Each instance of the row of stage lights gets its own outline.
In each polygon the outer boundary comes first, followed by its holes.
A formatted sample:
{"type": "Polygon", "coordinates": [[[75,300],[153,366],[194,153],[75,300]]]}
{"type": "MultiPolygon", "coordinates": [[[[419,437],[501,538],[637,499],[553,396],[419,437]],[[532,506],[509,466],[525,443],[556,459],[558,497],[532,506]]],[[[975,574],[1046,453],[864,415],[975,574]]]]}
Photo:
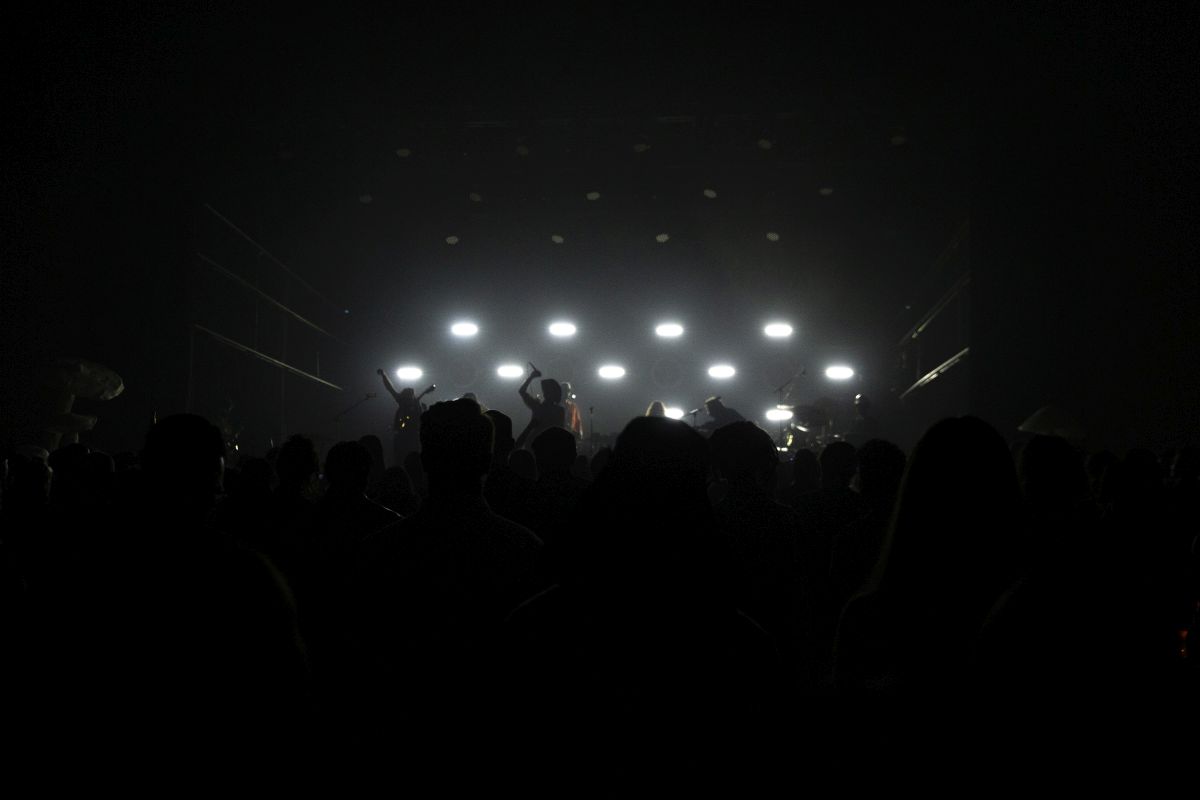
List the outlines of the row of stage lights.
{"type": "MultiPolygon", "coordinates": [[[[577,326],[570,321],[558,320],[550,323],[547,327],[548,334],[557,338],[569,338],[577,334],[577,326]]],[[[792,335],[793,329],[790,324],[783,322],[771,322],[764,326],[763,332],[766,337],[774,339],[785,339],[792,335]]],[[[459,321],[450,326],[451,335],[461,338],[470,338],[479,334],[479,325],[469,321],[459,321]]],[[[655,334],[662,338],[674,339],[684,335],[684,327],[676,322],[663,322],[655,326],[655,334]]],[[[496,372],[499,378],[509,380],[520,379],[525,373],[525,368],[520,364],[506,363],[498,366],[496,372]]],[[[600,378],[611,381],[619,380],[627,374],[625,368],[617,364],[604,364],[598,368],[597,373],[600,378]]],[[[825,376],[831,380],[843,381],[854,377],[855,373],[851,367],[843,365],[831,365],[825,369],[825,376]]],[[[706,371],[710,378],[721,380],[733,378],[736,374],[735,366],[727,364],[715,364],[706,371]]],[[[420,380],[424,373],[419,366],[407,365],[397,368],[396,375],[399,379],[407,382],[420,380]]],[[[788,413],[781,409],[772,409],[767,416],[773,421],[781,421],[786,418],[778,415],[788,413]]],[[[677,418],[684,414],[680,409],[668,408],[668,416],[673,416],[670,412],[679,411],[677,418]]]]}
{"type": "MultiPolygon", "coordinates": [[[[855,372],[851,367],[843,365],[832,365],[825,369],[824,374],[829,380],[844,381],[854,377],[855,372]]],[[[498,377],[508,380],[520,379],[525,373],[525,367],[514,363],[506,363],[497,367],[496,372],[498,377]]],[[[626,375],[625,367],[615,364],[605,364],[598,368],[597,373],[600,378],[607,380],[619,380],[626,375]]],[[[710,367],[707,372],[709,377],[719,380],[732,379],[736,374],[736,369],[730,364],[718,364],[710,367]]],[[[424,373],[420,367],[412,365],[398,367],[395,373],[398,379],[407,382],[420,380],[424,373]]]]}
{"type": "MultiPolygon", "coordinates": [[[[551,322],[546,329],[550,335],[559,338],[571,338],[577,333],[577,326],[571,322],[562,320],[551,322]]],[[[791,325],[783,322],[773,322],[766,325],[762,331],[766,337],[776,339],[782,339],[790,337],[794,331],[791,325]]],[[[467,321],[459,321],[450,326],[450,333],[459,338],[471,338],[477,335],[481,329],[476,323],[467,321]]],[[[662,322],[655,327],[655,334],[662,338],[678,338],[684,335],[684,327],[676,322],[662,322]]]]}

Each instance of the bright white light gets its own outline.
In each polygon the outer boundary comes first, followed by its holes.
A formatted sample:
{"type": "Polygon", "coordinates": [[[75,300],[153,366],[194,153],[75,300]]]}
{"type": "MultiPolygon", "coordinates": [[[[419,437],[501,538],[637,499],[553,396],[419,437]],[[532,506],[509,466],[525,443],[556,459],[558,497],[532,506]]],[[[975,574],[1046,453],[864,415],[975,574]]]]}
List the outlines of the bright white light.
{"type": "Polygon", "coordinates": [[[780,239],[779,233],[772,231],[766,233],[766,237],[768,241],[774,242],[778,242],[780,239]]]}
{"type": "Polygon", "coordinates": [[[505,364],[497,367],[497,373],[499,377],[509,379],[519,378],[523,376],[524,372],[524,368],[517,364],[505,364]]]}
{"type": "Polygon", "coordinates": [[[826,377],[833,380],[844,380],[852,378],[855,373],[853,369],[847,366],[836,365],[828,367],[825,371],[826,377]]]}
{"type": "Polygon", "coordinates": [[[666,407],[664,411],[666,417],[677,420],[682,418],[685,412],[681,407],[666,407]]]}
{"type": "Polygon", "coordinates": [[[705,198],[711,199],[715,199],[717,196],[717,192],[710,188],[703,190],[703,194],[705,198]]]}
{"type": "Polygon", "coordinates": [[[657,242],[662,243],[666,243],[670,238],[669,234],[665,233],[659,233],[655,238],[657,242]]]}
{"type": "Polygon", "coordinates": [[[548,330],[551,335],[558,337],[568,337],[573,336],[576,332],[576,326],[569,322],[561,321],[550,324],[548,330]]]}
{"type": "Polygon", "coordinates": [[[734,366],[722,364],[723,365],[715,365],[709,368],[708,373],[710,377],[718,379],[727,379],[733,377],[735,374],[734,366]]]}
{"type": "Polygon", "coordinates": [[[550,237],[552,242],[556,244],[563,244],[565,240],[561,235],[554,234],[550,237]]]}
{"type": "Polygon", "coordinates": [[[793,328],[789,324],[783,323],[772,323],[765,326],[764,331],[765,335],[772,338],[785,338],[791,336],[793,332],[793,328]]]}
{"type": "Polygon", "coordinates": [[[399,380],[406,381],[414,381],[418,380],[422,377],[423,372],[419,367],[413,366],[405,366],[397,369],[395,374],[399,380]]]}
{"type": "Polygon", "coordinates": [[[586,199],[590,201],[594,201],[600,199],[600,193],[596,191],[591,191],[586,194],[586,199]]]}
{"type": "Polygon", "coordinates": [[[598,373],[600,377],[609,380],[613,380],[622,378],[626,372],[623,367],[616,365],[606,365],[599,368],[598,373]]]}
{"type": "Polygon", "coordinates": [[[459,241],[459,237],[453,235],[445,237],[445,242],[449,245],[456,245],[459,241]]]}
{"type": "Polygon", "coordinates": [[[666,338],[675,338],[683,335],[683,329],[682,325],[675,323],[664,323],[657,326],[655,331],[658,336],[666,338]]]}
{"type": "Polygon", "coordinates": [[[771,421],[780,422],[788,420],[793,417],[793,411],[785,409],[777,409],[771,409],[766,412],[766,418],[771,421]]]}

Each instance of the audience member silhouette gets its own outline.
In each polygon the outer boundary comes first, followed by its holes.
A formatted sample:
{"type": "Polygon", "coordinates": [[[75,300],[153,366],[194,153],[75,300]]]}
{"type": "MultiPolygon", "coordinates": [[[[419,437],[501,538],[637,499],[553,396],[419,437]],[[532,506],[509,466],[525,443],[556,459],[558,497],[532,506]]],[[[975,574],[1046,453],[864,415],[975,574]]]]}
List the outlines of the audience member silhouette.
{"type": "Polygon", "coordinates": [[[814,452],[808,449],[797,450],[792,459],[791,466],[792,479],[790,487],[791,505],[795,508],[804,496],[817,491],[821,488],[821,473],[819,460],[814,452]]]}
{"type": "Polygon", "coordinates": [[[178,414],[158,421],[148,432],[141,458],[144,483],[124,527],[103,533],[106,547],[92,549],[85,563],[62,562],[56,575],[35,587],[30,640],[22,651],[30,660],[30,685],[22,698],[30,714],[22,728],[26,744],[36,750],[50,747],[70,764],[83,757],[126,761],[133,752],[149,766],[167,760],[190,759],[197,763],[227,763],[231,753],[263,763],[296,756],[306,737],[308,669],[290,598],[282,579],[260,555],[239,548],[213,524],[212,514],[221,488],[224,448],[220,430],[199,416],[178,414]]]}
{"type": "Polygon", "coordinates": [[[737,560],[742,584],[739,596],[740,607],[775,636],[782,652],[793,654],[794,617],[798,585],[799,518],[791,509],[775,502],[771,490],[778,465],[777,451],[771,436],[750,421],[733,422],[714,432],[709,441],[715,473],[728,487],[723,499],[715,508],[717,522],[737,560]]]}
{"type": "MultiPolygon", "coordinates": [[[[484,500],[482,486],[493,459],[493,426],[473,400],[438,402],[422,415],[421,456],[429,481],[429,497],[415,515],[372,536],[363,546],[359,582],[363,592],[357,628],[368,658],[361,677],[371,689],[364,708],[369,718],[368,728],[384,736],[402,719],[407,728],[436,740],[437,732],[461,734],[463,718],[478,719],[493,684],[484,679],[485,655],[496,630],[508,611],[538,588],[535,557],[542,542],[527,529],[492,512],[484,500]]],[[[429,758],[453,759],[453,752],[429,753],[429,758]]]]}
{"type": "Polygon", "coordinates": [[[863,589],[871,578],[881,554],[905,467],[906,458],[902,450],[891,442],[875,439],[866,442],[858,452],[857,485],[865,510],[863,515],[835,533],[830,565],[831,608],[836,614],[851,597],[863,589]]]}
{"type": "MultiPolygon", "coordinates": [[[[1006,444],[996,431],[977,418],[963,417],[939,421],[920,439],[908,463],[884,551],[871,587],[851,600],[843,610],[836,648],[835,678],[840,691],[851,697],[867,697],[904,703],[908,714],[920,707],[930,715],[949,710],[970,697],[970,664],[978,633],[991,608],[1016,578],[1025,542],[1017,477],[1006,444]]],[[[906,725],[901,716],[892,721],[906,725]]]]}
{"type": "Polygon", "coordinates": [[[769,724],[764,715],[780,695],[776,655],[768,634],[735,608],[728,569],[729,553],[723,549],[705,495],[709,464],[705,441],[685,423],[664,418],[638,417],[620,434],[611,460],[581,500],[576,531],[565,550],[560,583],[517,609],[506,629],[504,663],[509,666],[510,696],[528,726],[535,751],[544,753],[549,771],[575,782],[586,776],[588,790],[602,794],[670,777],[673,787],[707,783],[728,762],[712,756],[711,743],[719,739],[727,760],[730,753],[728,732],[736,730],[744,740],[769,724]],[[679,746],[663,748],[664,737],[679,746]]]}
{"type": "Polygon", "coordinates": [[[574,435],[564,429],[550,428],[541,433],[533,442],[532,448],[536,463],[538,477],[530,516],[521,522],[528,525],[545,543],[553,543],[566,533],[577,503],[588,483],[572,475],[576,457],[576,441],[574,435]]]}
{"type": "Polygon", "coordinates": [[[508,464],[514,449],[511,418],[496,410],[488,410],[485,415],[493,422],[494,438],[492,461],[484,484],[484,496],[490,508],[502,517],[515,520],[527,518],[534,490],[534,480],[519,473],[508,464]]]}

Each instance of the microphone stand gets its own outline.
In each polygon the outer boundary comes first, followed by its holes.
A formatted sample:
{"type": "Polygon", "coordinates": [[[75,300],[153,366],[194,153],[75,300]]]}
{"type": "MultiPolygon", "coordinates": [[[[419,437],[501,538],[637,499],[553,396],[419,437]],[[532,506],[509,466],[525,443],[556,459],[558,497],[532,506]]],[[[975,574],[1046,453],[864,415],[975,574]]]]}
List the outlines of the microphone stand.
{"type": "MultiPolygon", "coordinates": [[[[799,374],[795,373],[783,384],[774,391],[778,394],[777,409],[784,405],[783,401],[785,392],[798,376],[804,374],[804,371],[799,374]]],[[[784,420],[779,420],[779,447],[786,447],[786,442],[784,434],[784,420]]]]}
{"type": "Polygon", "coordinates": [[[347,414],[370,399],[374,398],[377,395],[374,393],[367,393],[364,397],[339,413],[334,417],[334,421],[339,422],[347,414]]]}

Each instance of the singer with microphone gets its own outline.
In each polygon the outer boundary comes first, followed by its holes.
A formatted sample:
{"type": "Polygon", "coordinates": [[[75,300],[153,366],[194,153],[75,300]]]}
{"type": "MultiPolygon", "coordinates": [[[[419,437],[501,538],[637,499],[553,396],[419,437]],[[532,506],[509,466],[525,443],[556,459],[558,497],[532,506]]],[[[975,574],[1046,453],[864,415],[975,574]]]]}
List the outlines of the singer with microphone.
{"type": "Polygon", "coordinates": [[[397,403],[397,408],[393,419],[394,466],[403,466],[404,458],[411,452],[419,452],[420,448],[419,432],[421,415],[426,408],[419,400],[436,390],[436,385],[431,385],[417,396],[409,386],[397,392],[383,369],[377,369],[377,373],[382,379],[384,387],[397,403]]]}
{"type": "Polygon", "coordinates": [[[522,401],[531,412],[531,420],[514,443],[517,449],[528,447],[539,434],[548,428],[557,427],[567,429],[566,418],[566,409],[563,403],[563,394],[561,385],[554,379],[545,378],[541,382],[542,396],[540,400],[528,393],[528,387],[534,379],[542,377],[542,373],[530,362],[530,372],[518,391],[522,401]]]}

